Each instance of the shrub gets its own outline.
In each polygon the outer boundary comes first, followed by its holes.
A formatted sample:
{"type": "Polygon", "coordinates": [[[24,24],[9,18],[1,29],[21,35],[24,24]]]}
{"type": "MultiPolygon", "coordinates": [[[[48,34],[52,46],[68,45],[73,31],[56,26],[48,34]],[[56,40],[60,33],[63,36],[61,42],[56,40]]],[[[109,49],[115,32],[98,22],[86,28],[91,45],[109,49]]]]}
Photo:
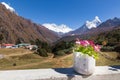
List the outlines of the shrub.
{"type": "Polygon", "coordinates": [[[37,52],[37,54],[43,57],[48,57],[47,51],[44,49],[38,49],[37,52]]]}
{"type": "MultiPolygon", "coordinates": [[[[74,46],[73,42],[68,42],[62,41],[53,46],[52,51],[55,55],[57,55],[55,54],[59,51],[62,51],[65,53],[69,53],[69,50],[68,49],[72,48],[74,46]],[[62,50],[66,50],[64,51],[62,50]]],[[[71,50],[70,49],[70,51],[71,51],[71,50]]]]}
{"type": "Polygon", "coordinates": [[[68,54],[73,53],[73,49],[71,48],[67,49],[65,49],[63,50],[65,54],[68,54]]]}
{"type": "Polygon", "coordinates": [[[118,44],[115,48],[114,50],[119,53],[120,53],[120,44],[118,44]]]}
{"type": "Polygon", "coordinates": [[[73,49],[71,48],[67,49],[65,49],[54,52],[55,57],[58,56],[62,56],[66,54],[69,54],[73,52],[73,49]]]}
{"type": "Polygon", "coordinates": [[[13,66],[16,66],[16,63],[13,63],[13,66]]]}
{"type": "Polygon", "coordinates": [[[120,45],[119,43],[115,48],[114,50],[119,53],[118,57],[116,58],[119,59],[120,59],[120,45]]]}
{"type": "Polygon", "coordinates": [[[61,50],[54,53],[54,54],[58,56],[62,56],[66,54],[65,53],[63,50],[61,50]]]}

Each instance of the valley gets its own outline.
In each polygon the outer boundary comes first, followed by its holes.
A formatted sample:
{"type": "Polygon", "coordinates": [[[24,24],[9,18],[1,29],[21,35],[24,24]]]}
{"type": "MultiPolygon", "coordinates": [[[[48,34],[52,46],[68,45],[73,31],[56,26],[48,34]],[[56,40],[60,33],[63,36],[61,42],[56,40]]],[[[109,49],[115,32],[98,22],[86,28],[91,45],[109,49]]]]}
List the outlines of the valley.
{"type": "MultiPolygon", "coordinates": [[[[19,49],[14,49],[14,51],[13,53],[13,49],[0,49],[0,55],[1,53],[6,56],[3,57],[5,58],[0,59],[0,70],[11,70],[26,69],[34,69],[38,68],[36,69],[45,68],[61,68],[72,67],[73,65],[73,55],[72,53],[67,55],[61,56],[54,58],[53,59],[53,54],[50,54],[50,52],[48,57],[42,57],[36,54],[33,54],[35,53],[26,49],[18,48],[19,49]]],[[[118,53],[114,52],[103,52],[99,53],[99,59],[96,60],[96,65],[98,66],[102,66],[111,65],[109,66],[116,65],[120,65],[120,60],[118,59],[117,58],[118,53]],[[110,58],[111,58],[112,56],[113,60],[109,59],[110,58]],[[109,58],[104,57],[106,56],[109,58]]]]}
{"type": "Polygon", "coordinates": [[[73,65],[73,49],[75,46],[75,42],[76,38],[79,38],[79,40],[88,40],[92,41],[96,44],[100,45],[101,47],[101,51],[99,54],[99,59],[96,60],[96,64],[97,66],[116,65],[120,65],[120,18],[115,17],[111,19],[107,19],[106,21],[102,22],[97,15],[93,20],[86,20],[84,24],[76,29],[74,30],[63,24],[59,25],[52,23],[39,24],[35,23],[31,20],[18,15],[13,8],[10,7],[5,3],[0,4],[0,70],[4,70],[23,69],[27,69],[46,68],[59,68],[72,67],[73,65]],[[35,50],[31,50],[25,49],[26,46],[11,49],[11,48],[4,47],[3,49],[2,45],[5,44],[16,44],[14,45],[21,44],[25,44],[23,43],[28,43],[32,45],[36,45],[38,48],[35,50]],[[6,7],[6,5],[9,7],[9,8],[6,7]]]}

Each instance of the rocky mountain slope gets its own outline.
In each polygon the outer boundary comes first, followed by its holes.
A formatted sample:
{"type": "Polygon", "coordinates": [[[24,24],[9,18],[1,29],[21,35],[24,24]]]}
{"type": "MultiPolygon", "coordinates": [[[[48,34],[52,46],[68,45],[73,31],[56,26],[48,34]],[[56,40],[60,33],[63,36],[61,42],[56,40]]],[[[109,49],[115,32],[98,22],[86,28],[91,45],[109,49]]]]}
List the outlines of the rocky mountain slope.
{"type": "Polygon", "coordinates": [[[42,26],[32,22],[32,21],[19,16],[13,11],[11,11],[9,7],[8,9],[4,4],[0,3],[0,35],[4,36],[3,37],[3,41],[2,39],[1,42],[8,43],[16,43],[17,40],[20,40],[22,42],[26,42],[35,41],[35,39],[40,39],[42,41],[51,42],[55,41],[58,37],[53,32],[42,26]]]}
{"type": "Polygon", "coordinates": [[[90,21],[86,21],[85,24],[82,24],[84,25],[79,28],[75,30],[68,33],[70,35],[71,34],[78,35],[86,33],[85,32],[95,28],[98,28],[96,27],[102,23],[98,16],[96,16],[94,20],[90,21]]]}
{"type": "Polygon", "coordinates": [[[66,25],[65,24],[57,25],[55,23],[49,24],[51,23],[46,23],[42,25],[44,26],[55,33],[56,34],[60,37],[62,37],[63,34],[64,36],[64,34],[69,32],[73,30],[66,25]]]}
{"type": "MultiPolygon", "coordinates": [[[[99,36],[99,34],[110,32],[108,33],[112,33],[113,30],[120,31],[115,29],[119,29],[120,25],[120,18],[114,17],[116,18],[106,20],[106,21],[100,24],[95,28],[88,29],[87,27],[81,28],[80,27],[80,31],[78,28],[79,32],[78,30],[79,33],[82,32],[81,34],[72,33],[75,35],[69,35],[65,36],[58,41],[60,41],[64,40],[65,41],[69,41],[77,39],[75,38],[85,39],[89,39],[94,38],[98,36],[99,36]]],[[[77,31],[76,29],[75,33],[77,31]]],[[[117,31],[116,33],[118,33],[117,31]]]]}
{"type": "Polygon", "coordinates": [[[120,18],[114,17],[116,18],[106,20],[106,21],[102,23],[96,28],[90,30],[83,34],[95,35],[105,32],[110,31],[119,26],[120,24],[120,18]]]}

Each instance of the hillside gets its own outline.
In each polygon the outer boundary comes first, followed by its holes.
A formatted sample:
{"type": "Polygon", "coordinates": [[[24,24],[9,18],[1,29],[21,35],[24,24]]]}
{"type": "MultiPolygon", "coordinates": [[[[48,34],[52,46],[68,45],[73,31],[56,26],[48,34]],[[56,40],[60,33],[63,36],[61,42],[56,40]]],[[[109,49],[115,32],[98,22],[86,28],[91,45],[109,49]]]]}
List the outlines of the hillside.
{"type": "Polygon", "coordinates": [[[87,39],[94,40],[96,42],[100,44],[104,41],[107,41],[108,44],[115,44],[120,43],[120,28],[118,25],[116,29],[116,27],[108,31],[99,33],[100,34],[93,34],[95,33],[91,34],[93,35],[89,34],[76,35],[70,36],[65,36],[59,39],[56,43],[63,41],[73,41],[77,39],[75,38],[83,39],[87,39]]]}
{"type": "Polygon", "coordinates": [[[117,27],[119,27],[120,23],[120,18],[114,17],[116,18],[106,20],[106,21],[102,23],[96,28],[90,30],[84,33],[84,34],[91,35],[97,35],[101,33],[102,33],[113,30],[114,29],[117,27]]]}
{"type": "Polygon", "coordinates": [[[40,39],[42,41],[50,42],[54,42],[58,37],[53,32],[42,26],[32,22],[33,21],[29,20],[17,15],[15,12],[12,12],[5,7],[4,5],[0,4],[0,35],[4,36],[3,37],[3,40],[1,40],[2,42],[7,43],[16,43],[18,39],[19,40],[22,42],[26,42],[35,41],[35,39],[40,39]]]}
{"type": "Polygon", "coordinates": [[[89,30],[95,29],[102,23],[98,16],[96,16],[95,19],[94,19],[91,21],[87,21],[79,28],[66,34],[67,35],[74,34],[75,35],[79,35],[84,34],[88,31],[91,31],[89,30]]]}
{"type": "MultiPolygon", "coordinates": [[[[114,42],[116,42],[115,40],[117,39],[117,42],[119,42],[120,42],[119,40],[120,36],[119,38],[120,33],[119,35],[120,31],[119,32],[120,24],[120,18],[118,18],[114,17],[116,18],[106,20],[106,21],[102,23],[98,26],[96,28],[88,29],[86,30],[85,26],[84,28],[82,27],[74,31],[80,32],[79,33],[80,33],[82,34],[76,34],[76,32],[72,34],[69,34],[69,33],[61,38],[61,39],[58,40],[58,42],[63,41],[71,41],[77,39],[75,38],[85,39],[89,39],[97,41],[99,37],[100,36],[104,36],[104,38],[109,38],[107,40],[109,39],[109,41],[112,40],[114,42]],[[82,30],[84,32],[81,33],[82,30]],[[108,35],[110,36],[107,36],[108,35]]],[[[102,39],[102,38],[103,37],[99,38],[102,39]]],[[[105,40],[107,39],[103,39],[105,40]]]]}
{"type": "Polygon", "coordinates": [[[95,37],[94,36],[94,41],[96,38],[96,42],[101,43],[104,41],[106,41],[107,45],[113,46],[118,44],[119,42],[120,44],[120,26],[118,26],[116,27],[110,31],[104,32],[95,37]]]}

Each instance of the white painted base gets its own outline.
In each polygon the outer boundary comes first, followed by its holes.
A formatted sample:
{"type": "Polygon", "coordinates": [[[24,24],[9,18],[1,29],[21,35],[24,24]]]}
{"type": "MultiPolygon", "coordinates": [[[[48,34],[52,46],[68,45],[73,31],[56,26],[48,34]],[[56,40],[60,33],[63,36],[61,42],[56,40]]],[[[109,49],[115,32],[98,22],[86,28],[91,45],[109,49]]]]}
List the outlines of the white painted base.
{"type": "Polygon", "coordinates": [[[80,52],[74,52],[74,63],[73,67],[76,72],[81,74],[88,75],[93,74],[95,70],[95,59],[93,57],[83,54],[80,52]]]}
{"type": "Polygon", "coordinates": [[[92,75],[88,76],[79,75],[74,72],[73,68],[65,68],[49,69],[35,69],[19,70],[5,70],[0,71],[0,80],[120,80],[120,66],[97,66],[94,68],[96,68],[94,73],[92,75]]]}

